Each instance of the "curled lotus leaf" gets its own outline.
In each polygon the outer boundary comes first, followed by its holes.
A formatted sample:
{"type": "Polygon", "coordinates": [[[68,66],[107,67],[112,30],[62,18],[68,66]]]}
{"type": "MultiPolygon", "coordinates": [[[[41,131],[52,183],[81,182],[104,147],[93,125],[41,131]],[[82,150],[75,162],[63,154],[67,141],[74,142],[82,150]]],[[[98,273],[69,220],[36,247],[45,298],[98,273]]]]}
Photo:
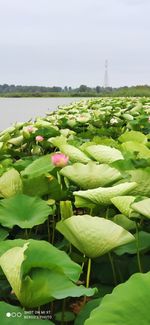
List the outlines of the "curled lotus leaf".
{"type": "Polygon", "coordinates": [[[0,258],[0,265],[5,275],[11,286],[22,306],[29,308],[33,308],[47,303],[56,299],[62,299],[68,297],[79,297],[84,295],[91,296],[97,291],[95,288],[89,289],[82,286],[78,286],[74,283],[78,281],[82,269],[80,266],[71,260],[65,252],[60,251],[52,245],[44,241],[38,241],[31,240],[27,241],[23,241],[23,247],[20,240],[19,247],[17,246],[7,250],[0,258]]]}
{"type": "Polygon", "coordinates": [[[93,205],[108,205],[112,204],[111,199],[119,195],[123,195],[127,194],[136,187],[136,183],[134,182],[126,182],[118,185],[113,185],[115,186],[105,188],[101,187],[94,189],[82,191],[76,191],[74,192],[75,198],[75,205],[78,207],[93,207],[93,205]]]}
{"type": "Polygon", "coordinates": [[[135,201],[136,197],[132,196],[118,196],[111,199],[112,202],[117,208],[121,213],[128,217],[130,217],[130,215],[133,210],[131,207],[131,204],[135,201]]]}
{"type": "Polygon", "coordinates": [[[80,251],[87,256],[91,258],[95,258],[99,256],[103,255],[117,247],[129,242],[135,240],[134,236],[123,228],[122,227],[107,219],[97,217],[93,217],[89,215],[83,215],[77,216],[75,215],[65,220],[58,222],[57,225],[57,230],[61,232],[64,236],[68,240],[80,251]]]}
{"type": "Polygon", "coordinates": [[[122,153],[118,149],[112,148],[108,146],[102,145],[91,145],[93,146],[89,146],[86,148],[86,152],[93,158],[101,163],[111,163],[117,160],[121,160],[124,159],[122,153]]]}

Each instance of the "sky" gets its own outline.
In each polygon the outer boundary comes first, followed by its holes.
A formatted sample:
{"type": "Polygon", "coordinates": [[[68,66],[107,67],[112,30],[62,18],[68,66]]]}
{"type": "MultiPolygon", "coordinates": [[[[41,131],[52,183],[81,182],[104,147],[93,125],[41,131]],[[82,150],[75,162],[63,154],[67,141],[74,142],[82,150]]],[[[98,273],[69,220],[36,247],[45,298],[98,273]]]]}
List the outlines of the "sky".
{"type": "Polygon", "coordinates": [[[67,86],[77,87],[82,84],[90,86],[104,85],[104,68],[105,60],[108,59],[108,80],[109,86],[116,87],[128,85],[150,84],[150,0],[0,0],[0,84],[13,84],[51,86],[55,85],[64,87],[67,86]]]}

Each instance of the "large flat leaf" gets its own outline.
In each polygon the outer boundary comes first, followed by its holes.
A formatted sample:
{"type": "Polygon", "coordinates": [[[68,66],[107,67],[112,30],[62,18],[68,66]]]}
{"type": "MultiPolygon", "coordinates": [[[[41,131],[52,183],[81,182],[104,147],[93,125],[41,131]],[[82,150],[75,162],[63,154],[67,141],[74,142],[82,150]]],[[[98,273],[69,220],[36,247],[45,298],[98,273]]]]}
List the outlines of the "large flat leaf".
{"type": "Polygon", "coordinates": [[[123,159],[122,153],[117,149],[109,147],[110,146],[98,145],[91,145],[93,146],[89,146],[86,148],[86,152],[93,158],[101,163],[111,163],[117,160],[123,159]]]}
{"type": "Polygon", "coordinates": [[[121,149],[122,149],[124,153],[128,154],[128,153],[130,154],[137,153],[138,158],[150,158],[150,150],[143,144],[139,143],[135,141],[127,141],[129,142],[125,142],[121,145],[121,149]]]}
{"type": "Polygon", "coordinates": [[[135,239],[131,234],[121,227],[117,225],[111,221],[103,218],[96,217],[92,217],[88,215],[80,215],[78,216],[73,216],[63,221],[57,222],[57,228],[75,247],[87,256],[93,258],[103,255],[116,247],[125,244],[135,239]]]}
{"type": "Polygon", "coordinates": [[[77,316],[75,320],[75,321],[74,325],[83,325],[86,319],[88,319],[90,316],[91,311],[96,308],[96,307],[100,305],[102,298],[96,298],[98,299],[94,299],[86,303],[81,310],[77,316]]]}
{"type": "Polygon", "coordinates": [[[63,168],[59,173],[68,178],[75,183],[81,187],[81,188],[86,189],[96,188],[96,187],[109,185],[113,183],[121,178],[121,174],[119,173],[117,169],[113,168],[106,164],[97,165],[96,163],[92,162],[91,162],[86,165],[80,163],[76,163],[70,166],[67,166],[63,168]]]}
{"type": "Polygon", "coordinates": [[[66,155],[67,156],[68,156],[71,161],[74,162],[88,163],[91,159],[84,153],[79,149],[73,146],[68,144],[64,144],[59,147],[60,151],[66,155]]]}
{"type": "Polygon", "coordinates": [[[75,162],[88,163],[91,159],[83,152],[79,149],[74,146],[67,143],[66,141],[67,139],[65,137],[61,136],[59,137],[57,137],[50,139],[50,142],[54,143],[52,144],[59,148],[59,150],[67,156],[68,156],[70,161],[75,162]]]}
{"type": "Polygon", "coordinates": [[[0,196],[6,198],[10,197],[18,193],[21,193],[22,191],[22,181],[20,175],[15,169],[11,168],[11,169],[4,173],[0,178],[0,196]]]}
{"type": "Polygon", "coordinates": [[[136,225],[135,221],[130,220],[129,218],[122,214],[119,214],[115,215],[112,219],[112,221],[119,225],[125,229],[129,231],[131,230],[135,230],[136,229],[136,225]]]}
{"type": "Polygon", "coordinates": [[[142,133],[137,131],[133,131],[133,130],[131,131],[127,131],[123,134],[120,136],[118,140],[123,143],[124,142],[133,141],[134,138],[136,142],[145,144],[147,143],[147,139],[146,135],[145,135],[142,133]]]}
{"type": "Polygon", "coordinates": [[[22,172],[22,176],[25,177],[37,177],[47,173],[48,172],[50,172],[54,167],[54,166],[51,161],[51,155],[46,155],[39,158],[38,158],[26,167],[22,172]]]}
{"type": "Polygon", "coordinates": [[[106,188],[98,187],[100,188],[83,191],[78,191],[74,192],[75,198],[75,205],[78,207],[91,207],[92,204],[103,205],[107,205],[112,203],[111,200],[112,198],[117,196],[119,195],[123,195],[127,194],[136,187],[136,183],[134,182],[130,183],[126,182],[121,184],[106,188]]]}
{"type": "Polygon", "coordinates": [[[134,182],[138,183],[137,184],[136,188],[131,191],[132,195],[136,195],[145,196],[149,197],[150,195],[150,167],[148,167],[144,169],[138,168],[140,169],[132,170],[128,171],[131,177],[131,181],[134,182]]]}
{"type": "Polygon", "coordinates": [[[6,239],[9,234],[7,230],[1,227],[0,228],[0,241],[4,240],[5,239],[6,239]]]}
{"type": "Polygon", "coordinates": [[[132,212],[131,204],[135,201],[136,197],[132,196],[118,196],[113,198],[112,197],[111,201],[117,208],[121,213],[128,217],[130,217],[130,213],[132,212]]]}
{"type": "Polygon", "coordinates": [[[36,225],[38,225],[42,223],[47,219],[48,215],[52,213],[52,211],[45,201],[40,199],[41,198],[27,196],[22,194],[19,194],[15,196],[10,198],[1,200],[0,203],[0,223],[5,227],[11,228],[16,225],[17,225],[22,228],[31,228],[36,225]]]}
{"type": "Polygon", "coordinates": [[[120,256],[127,253],[128,254],[136,254],[137,252],[137,244],[138,244],[138,248],[140,252],[144,252],[149,250],[150,248],[150,234],[146,232],[142,231],[140,231],[138,235],[138,243],[137,242],[137,236],[135,233],[135,241],[131,243],[129,243],[115,249],[115,253],[120,256]]]}
{"type": "Polygon", "coordinates": [[[137,212],[149,219],[150,219],[150,198],[146,199],[143,200],[132,204],[132,209],[137,212]]]}
{"type": "Polygon", "coordinates": [[[0,265],[10,284],[22,306],[29,308],[37,307],[55,299],[62,299],[69,296],[73,297],[86,295],[89,296],[93,295],[97,291],[94,289],[87,289],[82,286],[77,286],[72,281],[72,279],[78,279],[81,271],[81,267],[72,261],[65,253],[60,251],[49,243],[42,241],[41,242],[30,240],[25,243],[23,247],[14,247],[6,251],[0,258],[0,265]]]}
{"type": "Polygon", "coordinates": [[[89,319],[85,321],[85,325],[136,325],[150,325],[150,313],[148,312],[149,308],[150,294],[150,272],[144,274],[136,274],[131,277],[127,282],[116,287],[113,291],[113,293],[104,297],[99,307],[92,311],[89,319]]]}

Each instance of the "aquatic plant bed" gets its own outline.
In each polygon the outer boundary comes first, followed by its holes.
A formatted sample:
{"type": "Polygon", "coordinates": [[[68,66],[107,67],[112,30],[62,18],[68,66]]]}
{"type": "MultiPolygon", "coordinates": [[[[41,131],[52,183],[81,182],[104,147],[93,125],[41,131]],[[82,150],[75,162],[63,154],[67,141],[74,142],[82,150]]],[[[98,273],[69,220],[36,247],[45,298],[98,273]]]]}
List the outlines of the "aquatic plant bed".
{"type": "Polygon", "coordinates": [[[150,325],[149,307],[150,303],[150,98],[94,98],[60,107],[55,112],[49,113],[43,118],[38,118],[33,122],[17,123],[0,133],[0,314],[3,325],[9,324],[16,325],[32,324],[39,325],[64,324],[73,325],[150,325]]]}

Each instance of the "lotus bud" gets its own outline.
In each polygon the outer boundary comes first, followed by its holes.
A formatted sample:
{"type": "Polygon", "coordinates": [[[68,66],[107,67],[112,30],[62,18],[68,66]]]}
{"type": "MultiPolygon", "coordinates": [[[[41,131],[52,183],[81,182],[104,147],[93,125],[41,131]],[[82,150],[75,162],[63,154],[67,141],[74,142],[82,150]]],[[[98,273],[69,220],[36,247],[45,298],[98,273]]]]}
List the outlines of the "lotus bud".
{"type": "Polygon", "coordinates": [[[53,165],[55,165],[57,167],[63,167],[67,165],[69,158],[68,156],[67,156],[62,153],[58,153],[54,154],[51,158],[53,165]]]}
{"type": "Polygon", "coordinates": [[[44,139],[44,137],[39,135],[37,136],[36,136],[35,140],[36,138],[36,142],[42,142],[44,139]]]}

